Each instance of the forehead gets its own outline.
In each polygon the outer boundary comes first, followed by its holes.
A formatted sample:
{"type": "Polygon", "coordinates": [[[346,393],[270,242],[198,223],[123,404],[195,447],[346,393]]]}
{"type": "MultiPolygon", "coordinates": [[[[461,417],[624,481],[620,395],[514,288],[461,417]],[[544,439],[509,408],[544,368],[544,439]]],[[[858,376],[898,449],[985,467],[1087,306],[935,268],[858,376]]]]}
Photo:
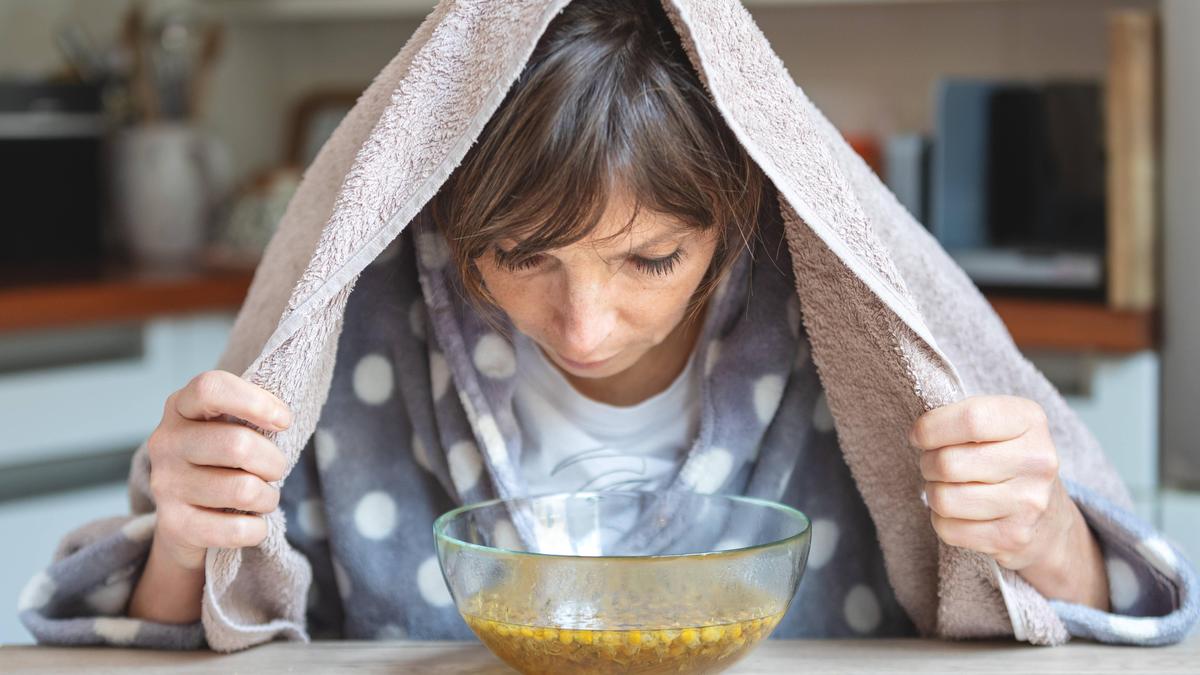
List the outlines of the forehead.
{"type": "Polygon", "coordinates": [[[582,241],[603,245],[615,241],[627,241],[642,242],[654,239],[683,235],[689,230],[680,220],[669,215],[649,209],[643,204],[639,206],[636,199],[628,190],[620,189],[611,193],[602,216],[594,229],[582,241]]]}
{"type": "Polygon", "coordinates": [[[549,241],[538,236],[547,233],[534,230],[512,235],[499,241],[514,245],[523,244],[530,245],[529,252],[579,246],[599,248],[616,247],[639,247],[684,238],[694,230],[679,218],[647,208],[644,202],[640,204],[628,190],[614,189],[609,195],[602,212],[594,226],[582,233],[582,228],[569,228],[566,232],[548,223],[542,227],[553,228],[559,236],[550,235],[549,241]]]}

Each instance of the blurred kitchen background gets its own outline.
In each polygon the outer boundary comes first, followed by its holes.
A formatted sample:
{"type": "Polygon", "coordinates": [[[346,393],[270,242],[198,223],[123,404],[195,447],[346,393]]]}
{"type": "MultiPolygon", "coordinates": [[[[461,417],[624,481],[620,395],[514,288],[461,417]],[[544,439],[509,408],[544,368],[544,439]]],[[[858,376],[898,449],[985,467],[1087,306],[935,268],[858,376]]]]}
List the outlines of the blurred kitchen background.
{"type": "MultiPolygon", "coordinates": [[[[157,424],[165,396],[215,362],[261,251],[307,163],[370,79],[397,52],[434,4],[427,0],[0,0],[0,381],[0,537],[9,550],[0,563],[0,644],[30,640],[15,616],[18,592],[70,527],[128,510],[123,483],[131,453],[157,424]]],[[[747,0],[747,4],[793,76],[987,293],[1022,348],[1059,387],[1093,430],[1133,491],[1139,511],[1200,559],[1200,490],[1200,435],[1193,431],[1200,403],[1200,189],[1200,2],[1193,0],[747,0]]]]}

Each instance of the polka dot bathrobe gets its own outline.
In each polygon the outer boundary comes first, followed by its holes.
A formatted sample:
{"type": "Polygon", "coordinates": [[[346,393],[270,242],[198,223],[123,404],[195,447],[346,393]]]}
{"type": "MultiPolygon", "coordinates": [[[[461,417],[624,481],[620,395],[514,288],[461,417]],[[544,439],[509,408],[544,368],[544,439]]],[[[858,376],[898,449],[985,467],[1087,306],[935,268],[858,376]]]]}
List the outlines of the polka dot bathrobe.
{"type": "MultiPolygon", "coordinates": [[[[755,255],[744,255],[709,309],[700,342],[705,373],[700,431],[674,476],[675,488],[757,495],[797,505],[813,519],[811,563],[793,606],[775,633],[780,637],[925,634],[952,637],[1006,636],[1053,645],[1075,636],[1150,645],[1179,640],[1197,620],[1195,573],[1173,547],[1129,513],[1129,497],[1095,440],[1049,383],[1018,353],[1002,324],[959,268],[897,202],[794,83],[737,0],[664,0],[664,6],[723,117],[778,190],[779,210],[765,219],[755,255]],[[1107,556],[1113,614],[1047,599],[984,555],[940,544],[930,525],[915,453],[905,438],[919,413],[974,393],[1007,393],[1035,399],[1047,412],[1068,489],[1096,533],[1107,556]]],[[[90,523],[65,537],[50,566],[30,580],[19,600],[20,618],[41,643],[240,649],[275,638],[468,638],[437,569],[430,526],[435,516],[461,502],[522,494],[519,435],[512,419],[512,346],[461,301],[444,241],[429,226],[423,210],[502,99],[548,22],[568,0],[461,0],[441,2],[355,106],[310,167],[264,257],[219,365],[277,393],[296,413],[293,427],[273,437],[293,466],[283,485],[283,509],[268,516],[269,538],[258,548],[208,551],[202,621],[179,627],[123,617],[155,527],[145,446],[136,454],[129,482],[133,515],[90,523]]]]}

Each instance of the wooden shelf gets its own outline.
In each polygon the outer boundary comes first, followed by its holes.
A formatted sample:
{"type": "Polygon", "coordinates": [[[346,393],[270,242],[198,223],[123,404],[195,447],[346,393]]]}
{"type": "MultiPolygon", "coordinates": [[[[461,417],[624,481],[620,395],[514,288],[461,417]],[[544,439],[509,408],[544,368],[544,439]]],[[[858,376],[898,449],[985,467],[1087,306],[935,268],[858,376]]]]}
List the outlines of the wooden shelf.
{"type": "MultiPolygon", "coordinates": [[[[36,329],[60,328],[126,321],[138,321],[164,315],[226,310],[235,312],[245,298],[253,273],[249,270],[199,270],[167,274],[136,271],[115,271],[93,280],[0,287],[0,332],[36,329]]],[[[994,296],[988,298],[1021,348],[1126,353],[1157,348],[1157,312],[1114,311],[1099,303],[994,296]]]]}
{"type": "Polygon", "coordinates": [[[106,273],[93,280],[9,286],[0,286],[0,332],[37,329],[62,328],[113,322],[145,320],[156,316],[237,309],[244,299],[253,275],[252,270],[197,270],[167,273],[157,273],[135,270],[120,270],[106,273]]]}
{"type": "Polygon", "coordinates": [[[1158,314],[1153,311],[1123,311],[1111,309],[1101,303],[995,296],[989,296],[989,301],[1005,323],[1018,346],[1024,349],[1038,349],[1124,353],[1155,349],[1158,344],[1158,314]]]}

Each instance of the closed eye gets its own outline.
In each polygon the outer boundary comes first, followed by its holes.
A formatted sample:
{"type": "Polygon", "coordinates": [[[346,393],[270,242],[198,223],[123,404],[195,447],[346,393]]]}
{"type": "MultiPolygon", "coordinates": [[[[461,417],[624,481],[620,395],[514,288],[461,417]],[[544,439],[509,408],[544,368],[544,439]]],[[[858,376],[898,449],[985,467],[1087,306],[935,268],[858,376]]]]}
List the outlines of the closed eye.
{"type": "MultiPolygon", "coordinates": [[[[655,258],[634,255],[628,258],[640,272],[655,276],[666,276],[672,273],[683,257],[684,249],[680,248],[669,255],[655,258]]],[[[532,269],[538,267],[544,262],[546,256],[539,254],[516,255],[511,251],[507,251],[497,246],[493,246],[493,254],[497,264],[508,271],[513,273],[532,269]]]]}
{"type": "Polygon", "coordinates": [[[657,276],[665,276],[671,274],[683,256],[683,249],[681,248],[667,256],[656,258],[647,258],[639,256],[632,257],[632,260],[639,270],[645,273],[657,276]]]}

